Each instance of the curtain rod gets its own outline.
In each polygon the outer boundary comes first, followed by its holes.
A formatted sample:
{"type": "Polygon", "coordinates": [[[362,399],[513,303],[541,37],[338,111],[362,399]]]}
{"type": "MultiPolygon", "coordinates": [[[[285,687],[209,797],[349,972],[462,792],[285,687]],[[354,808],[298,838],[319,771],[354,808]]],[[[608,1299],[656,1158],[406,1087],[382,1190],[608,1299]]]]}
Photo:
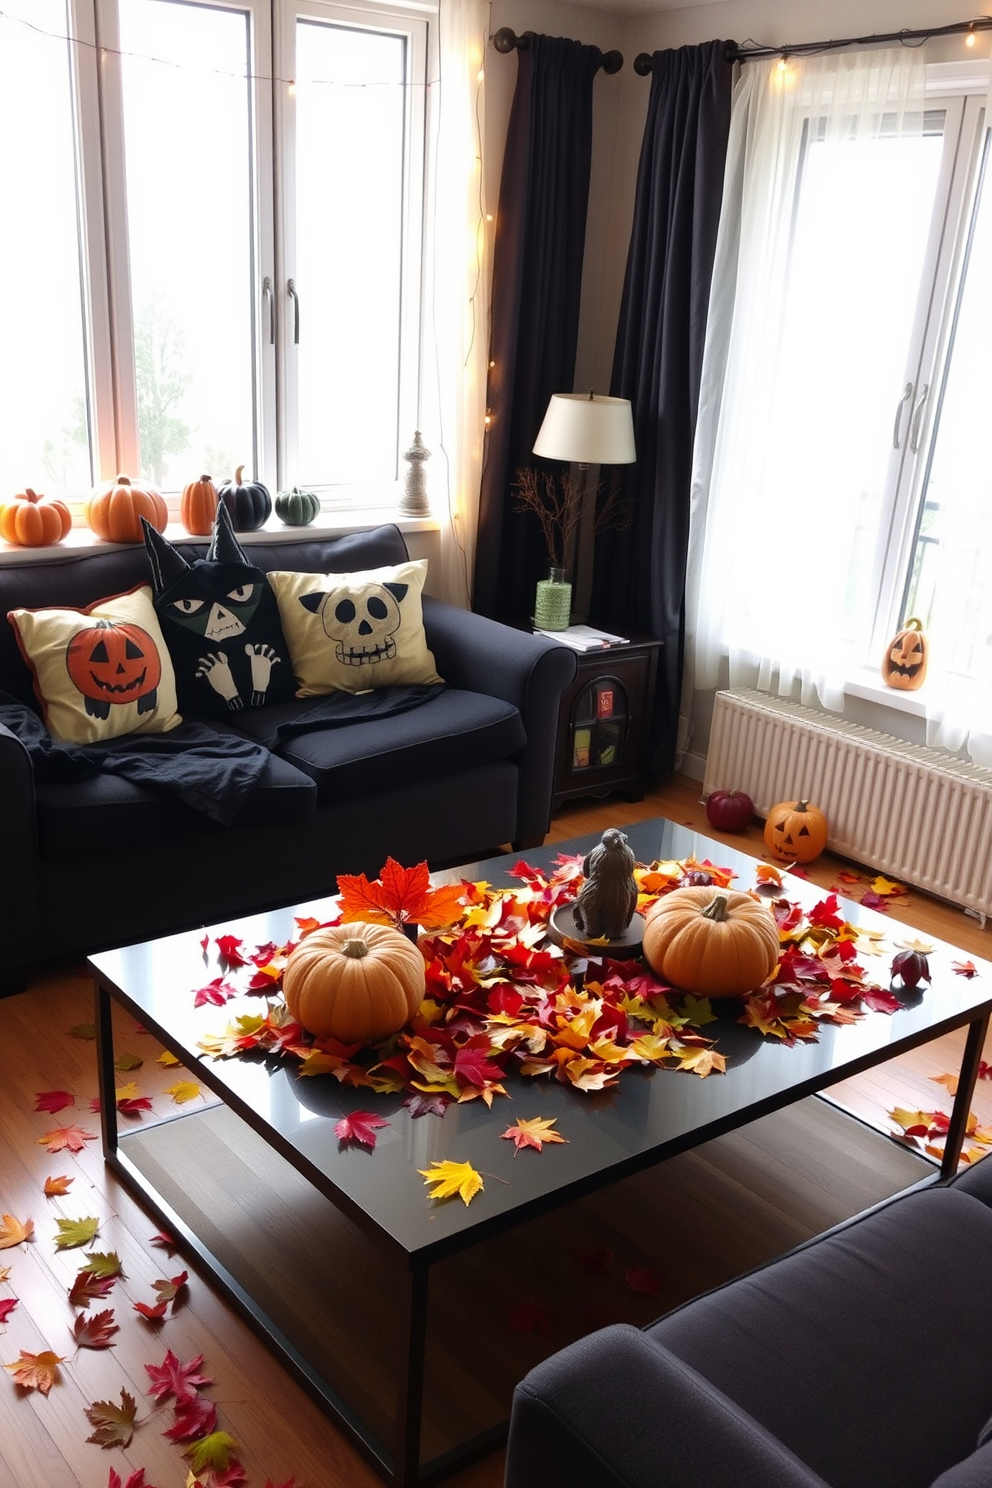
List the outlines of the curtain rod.
{"type": "MultiPolygon", "coordinates": [[[[975,33],[992,29],[992,17],[983,16],[970,20],[922,29],[904,29],[900,31],[818,42],[800,43],[778,47],[768,46],[741,46],[728,42],[724,58],[730,63],[755,59],[811,55],[852,46],[897,42],[907,44],[947,35],[975,33]]],[[[652,56],[646,52],[636,55],[633,64],[634,72],[641,76],[649,76],[652,70],[652,56]]]]}
{"type": "MultiPolygon", "coordinates": [[[[536,33],[529,31],[519,36],[509,27],[501,27],[491,38],[495,49],[505,55],[516,49],[526,50],[529,45],[529,38],[536,33]]],[[[614,74],[622,68],[624,59],[622,53],[616,50],[603,53],[602,69],[608,74],[614,74]]]]}

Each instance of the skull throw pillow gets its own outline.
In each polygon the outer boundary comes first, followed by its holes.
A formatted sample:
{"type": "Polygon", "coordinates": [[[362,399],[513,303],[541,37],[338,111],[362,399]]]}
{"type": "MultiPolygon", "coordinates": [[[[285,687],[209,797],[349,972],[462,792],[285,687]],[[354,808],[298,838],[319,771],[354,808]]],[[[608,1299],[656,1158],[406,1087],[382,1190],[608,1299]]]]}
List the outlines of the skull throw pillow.
{"type": "Polygon", "coordinates": [[[421,596],[427,569],[427,560],[411,560],[398,565],[348,574],[271,572],[268,579],[275,593],[300,696],[315,696],[338,690],[356,693],[392,685],[433,684],[440,681],[423,627],[421,596]]]}

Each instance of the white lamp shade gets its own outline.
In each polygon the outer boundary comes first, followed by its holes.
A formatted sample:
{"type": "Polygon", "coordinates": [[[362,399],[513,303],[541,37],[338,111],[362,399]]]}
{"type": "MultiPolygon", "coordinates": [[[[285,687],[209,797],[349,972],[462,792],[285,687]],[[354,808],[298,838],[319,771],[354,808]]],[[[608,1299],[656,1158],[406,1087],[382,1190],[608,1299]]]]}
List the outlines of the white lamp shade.
{"type": "Polygon", "coordinates": [[[631,405],[630,400],[602,395],[575,393],[559,393],[552,396],[533,449],[533,453],[541,457],[586,465],[614,465],[635,463],[636,457],[631,405]]]}

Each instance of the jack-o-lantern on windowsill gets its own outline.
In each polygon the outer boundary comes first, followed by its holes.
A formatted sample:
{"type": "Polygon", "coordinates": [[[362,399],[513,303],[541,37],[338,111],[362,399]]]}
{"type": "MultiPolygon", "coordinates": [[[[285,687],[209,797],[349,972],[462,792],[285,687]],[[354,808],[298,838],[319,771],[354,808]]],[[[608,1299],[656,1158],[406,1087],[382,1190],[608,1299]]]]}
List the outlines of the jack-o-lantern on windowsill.
{"type": "Polygon", "coordinates": [[[921,621],[912,616],[904,624],[887,647],[881,668],[881,674],[886,685],[894,689],[911,691],[919,688],[925,679],[928,659],[928,640],[921,621]]]}

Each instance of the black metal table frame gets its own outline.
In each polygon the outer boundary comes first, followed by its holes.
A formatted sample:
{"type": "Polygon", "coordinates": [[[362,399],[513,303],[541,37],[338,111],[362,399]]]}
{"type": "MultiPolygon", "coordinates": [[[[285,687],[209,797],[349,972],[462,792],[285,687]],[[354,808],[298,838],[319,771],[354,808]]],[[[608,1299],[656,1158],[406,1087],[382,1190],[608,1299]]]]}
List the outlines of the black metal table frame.
{"type": "MultiPolygon", "coordinates": [[[[114,1000],[130,1012],[186,1065],[193,1052],[178,1042],[120,988],[104,982],[95,966],[98,1071],[104,1156],[109,1166],[135,1195],[149,1206],[162,1225],[180,1241],[251,1326],[388,1482],[402,1488],[426,1485],[494,1449],[506,1435],[506,1421],[425,1464],[420,1463],[421,1418],[423,1405],[429,1274],[432,1263],[534,1218],[773,1112],[952,1031],[967,1026],[968,1031],[938,1180],[950,1178],[957,1170],[992,1009],[992,997],[961,1015],[939,1020],[927,1030],[890,1045],[881,1057],[875,1053],[851,1061],[828,1080],[807,1081],[711,1124],[706,1130],[636,1156],[561,1193],[488,1221],[419,1263],[394,1245],[403,1276],[402,1358],[399,1363],[394,1440],[391,1452],[326,1381],[120,1149],[116,1106],[112,1004],[114,1000]]],[[[324,1177],[284,1143],[266,1122],[237,1098],[198,1058],[197,1077],[308,1181],[365,1230],[388,1244],[389,1240],[360,1208],[331,1191],[324,1177]]],[[[673,1078],[669,1072],[658,1071],[660,1078],[673,1078]]]]}

